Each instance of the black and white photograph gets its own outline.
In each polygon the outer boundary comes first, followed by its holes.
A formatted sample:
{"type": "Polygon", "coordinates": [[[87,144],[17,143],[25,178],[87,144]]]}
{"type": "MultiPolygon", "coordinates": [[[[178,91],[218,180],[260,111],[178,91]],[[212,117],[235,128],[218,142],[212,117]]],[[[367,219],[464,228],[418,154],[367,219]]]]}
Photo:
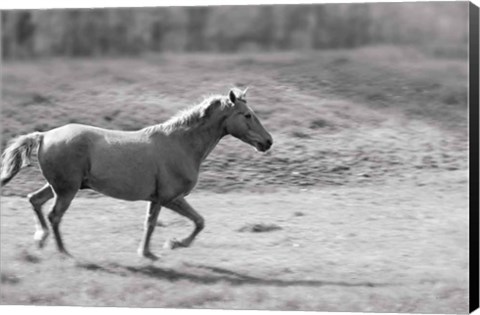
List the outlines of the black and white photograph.
{"type": "Polygon", "coordinates": [[[469,127],[473,123],[469,117],[469,21],[476,4],[464,1],[205,5],[177,5],[174,1],[163,6],[137,7],[1,9],[1,90],[0,305],[183,309],[468,314],[471,277],[469,202],[469,127]]]}

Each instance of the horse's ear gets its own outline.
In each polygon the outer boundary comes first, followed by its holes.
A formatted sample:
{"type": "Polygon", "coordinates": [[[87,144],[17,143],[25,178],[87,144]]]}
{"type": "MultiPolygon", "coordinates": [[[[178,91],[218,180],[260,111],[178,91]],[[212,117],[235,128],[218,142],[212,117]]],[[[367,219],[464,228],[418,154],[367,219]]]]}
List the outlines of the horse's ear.
{"type": "Polygon", "coordinates": [[[248,87],[246,88],[245,89],[242,93],[242,96],[245,100],[246,98],[246,94],[248,90],[248,87]]]}
{"type": "Polygon", "coordinates": [[[229,99],[232,103],[236,103],[235,102],[237,98],[233,90],[230,90],[229,93],[229,99]]]}

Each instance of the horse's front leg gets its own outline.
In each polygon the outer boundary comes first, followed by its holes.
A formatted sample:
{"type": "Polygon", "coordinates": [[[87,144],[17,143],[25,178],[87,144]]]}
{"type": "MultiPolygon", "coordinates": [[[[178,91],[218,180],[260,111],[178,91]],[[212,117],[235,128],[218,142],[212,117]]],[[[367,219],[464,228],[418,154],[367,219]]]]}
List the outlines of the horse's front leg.
{"type": "Polygon", "coordinates": [[[174,249],[180,247],[189,247],[196,237],[204,227],[204,221],[203,217],[194,210],[187,202],[184,197],[180,197],[169,203],[164,206],[176,212],[181,215],[186,217],[193,221],[195,225],[195,227],[191,234],[182,240],[178,241],[179,240],[172,239],[167,241],[164,246],[165,248],[174,249]]]}
{"type": "Polygon", "coordinates": [[[140,246],[138,250],[138,254],[143,257],[145,257],[154,260],[158,259],[158,257],[151,253],[149,245],[150,245],[150,241],[151,237],[156,225],[161,206],[160,203],[150,202],[147,210],[145,222],[144,232],[140,246]]]}

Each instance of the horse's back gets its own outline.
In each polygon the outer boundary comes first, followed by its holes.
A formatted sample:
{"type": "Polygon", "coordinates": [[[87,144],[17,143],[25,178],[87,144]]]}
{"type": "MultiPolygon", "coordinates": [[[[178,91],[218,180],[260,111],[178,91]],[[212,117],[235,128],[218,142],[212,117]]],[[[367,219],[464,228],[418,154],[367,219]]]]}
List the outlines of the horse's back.
{"type": "Polygon", "coordinates": [[[39,153],[39,157],[42,156],[60,156],[72,158],[80,158],[89,153],[96,143],[106,138],[110,134],[114,134],[115,131],[95,127],[86,125],[76,124],[69,124],[51,130],[44,133],[43,141],[39,153]]]}
{"type": "Polygon", "coordinates": [[[96,168],[106,168],[102,160],[111,160],[111,156],[120,153],[114,147],[124,143],[123,147],[128,147],[128,143],[139,143],[139,138],[138,133],[104,129],[87,125],[75,124],[69,124],[51,130],[44,133],[43,141],[39,149],[38,156],[40,166],[45,177],[50,184],[61,183],[59,186],[75,186],[82,187],[90,175],[92,164],[102,164],[96,168]],[[108,144],[114,148],[109,148],[108,144]]]}

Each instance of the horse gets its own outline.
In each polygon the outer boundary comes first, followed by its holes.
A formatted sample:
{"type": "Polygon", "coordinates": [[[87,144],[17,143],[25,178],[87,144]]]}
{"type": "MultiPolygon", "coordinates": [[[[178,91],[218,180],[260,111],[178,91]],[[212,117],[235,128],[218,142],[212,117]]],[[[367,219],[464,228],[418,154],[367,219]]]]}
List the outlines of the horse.
{"type": "Polygon", "coordinates": [[[1,170],[0,177],[2,186],[6,185],[23,167],[29,165],[32,153],[36,148],[39,167],[46,182],[43,187],[27,196],[35,214],[36,226],[33,240],[39,248],[43,248],[49,233],[47,223],[42,212],[42,205],[54,197],[54,202],[48,217],[55,239],[58,251],[67,256],[71,256],[64,246],[59,228],[62,217],[67,210],[78,191],[82,189],[91,189],[107,196],[128,201],[149,201],[142,238],[138,251],[139,256],[151,259],[158,259],[150,250],[150,240],[155,228],[160,209],[166,207],[194,222],[194,229],[188,236],[180,240],[170,239],[164,245],[169,248],[189,247],[204,227],[204,219],[185,199],[196,185],[198,178],[201,164],[222,138],[228,135],[235,137],[263,152],[269,150],[273,142],[272,136],[264,127],[252,109],[247,104],[246,95],[247,91],[234,87],[226,95],[214,95],[207,98],[201,103],[179,113],[165,122],[134,131],[110,130],[82,124],[69,124],[43,132],[35,132],[15,138],[2,154],[1,170]]]}

